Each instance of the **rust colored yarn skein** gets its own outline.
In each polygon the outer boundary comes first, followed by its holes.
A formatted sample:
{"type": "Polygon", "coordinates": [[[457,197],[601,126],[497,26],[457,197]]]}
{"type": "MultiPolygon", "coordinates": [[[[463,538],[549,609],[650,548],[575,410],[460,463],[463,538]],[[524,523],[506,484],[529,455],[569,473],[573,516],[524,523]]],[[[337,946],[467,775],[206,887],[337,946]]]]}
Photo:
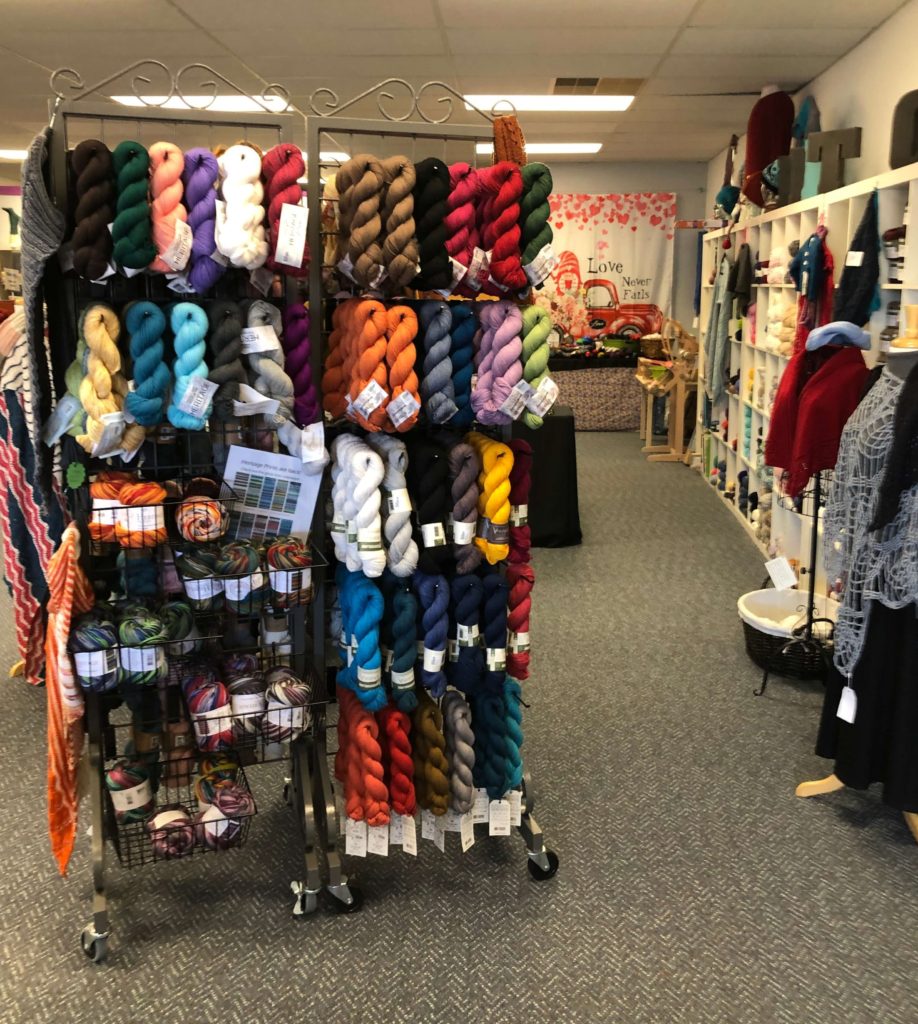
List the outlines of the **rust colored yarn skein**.
{"type": "Polygon", "coordinates": [[[353,360],[350,375],[349,395],[352,403],[356,403],[364,389],[374,381],[386,395],[379,405],[366,416],[353,407],[352,415],[356,422],[369,431],[379,431],[389,423],[386,413],[389,397],[386,359],[388,344],[386,335],[388,324],[386,308],[382,303],[371,299],[360,301],[351,314],[351,321],[356,329],[353,338],[353,360]]]}
{"type": "Polygon", "coordinates": [[[348,344],[347,329],[350,317],[350,311],[358,300],[350,299],[338,304],[332,314],[332,329],[328,339],[328,350],[326,356],[322,380],[323,410],[336,419],[344,416],[347,408],[347,395],[350,381],[345,375],[345,358],[348,344]]]}
{"type": "Polygon", "coordinates": [[[92,280],[100,278],[105,272],[112,257],[113,243],[109,226],[114,221],[117,197],[111,153],[102,141],[91,139],[82,142],[74,149],[71,160],[72,170],[76,177],[75,183],[76,205],[74,216],[75,224],[72,242],[74,268],[80,276],[92,280]]]}
{"type": "Polygon", "coordinates": [[[418,377],[415,370],[416,356],[415,340],[418,330],[418,320],[415,311],[407,306],[391,306],[387,313],[387,337],[388,343],[386,359],[389,370],[390,405],[400,399],[403,394],[409,394],[415,403],[413,412],[396,427],[390,422],[386,429],[404,432],[410,429],[417,421],[421,403],[418,377]]]}

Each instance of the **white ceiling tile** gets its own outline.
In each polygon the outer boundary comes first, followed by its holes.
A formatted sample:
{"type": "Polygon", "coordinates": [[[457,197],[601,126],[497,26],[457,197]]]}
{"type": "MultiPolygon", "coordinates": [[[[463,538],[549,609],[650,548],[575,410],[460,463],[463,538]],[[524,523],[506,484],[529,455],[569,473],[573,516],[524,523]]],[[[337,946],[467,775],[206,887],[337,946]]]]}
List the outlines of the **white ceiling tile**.
{"type": "Polygon", "coordinates": [[[801,83],[808,82],[833,62],[831,57],[808,54],[792,55],[750,56],[720,51],[706,54],[702,61],[697,56],[673,55],[664,58],[658,70],[659,76],[690,76],[702,73],[712,79],[723,77],[742,76],[751,81],[757,80],[760,86],[778,79],[792,80],[801,83]]]}
{"type": "Polygon", "coordinates": [[[225,52],[220,44],[195,33],[173,32],[156,29],[142,31],[125,31],[120,27],[88,29],[84,25],[82,29],[64,30],[3,30],[0,38],[4,47],[53,69],[65,65],[80,71],[82,62],[91,57],[96,60],[105,55],[109,74],[134,61],[147,58],[160,60],[174,70],[194,59],[204,59],[225,52]]]}
{"type": "MultiPolygon", "coordinates": [[[[643,87],[636,103],[650,97],[658,97],[665,98],[671,96],[683,97],[714,96],[731,93],[739,93],[745,95],[758,96],[763,82],[756,73],[720,76],[702,75],[684,76],[665,76],[650,78],[643,87]]],[[[800,85],[799,79],[790,79],[778,76],[770,80],[779,87],[793,91],[800,85]]],[[[728,96],[729,100],[737,96],[728,96]]]]}
{"type": "MultiPolygon", "coordinates": [[[[551,80],[557,76],[582,76],[629,78],[643,78],[651,74],[659,61],[659,56],[652,54],[617,54],[562,52],[558,47],[550,46],[549,55],[539,60],[539,68],[546,76],[545,92],[549,90],[551,80]]],[[[470,53],[454,54],[451,62],[457,75],[470,76],[491,74],[496,71],[509,76],[532,74],[534,61],[532,53],[470,53]]]]}
{"type": "Polygon", "coordinates": [[[14,30],[35,30],[44,25],[53,26],[55,31],[70,30],[85,32],[90,26],[101,32],[108,25],[117,25],[120,30],[144,32],[151,30],[181,32],[189,30],[189,23],[177,7],[165,0],[145,0],[141,3],[118,0],[80,0],[79,4],[70,0],[25,0],[0,0],[0,21],[5,46],[7,34],[14,30]]]}
{"type": "Polygon", "coordinates": [[[794,28],[790,39],[787,27],[758,28],[726,27],[687,28],[681,33],[671,49],[670,53],[707,56],[717,54],[764,56],[783,56],[790,52],[803,54],[839,56],[851,49],[863,36],[863,29],[828,26],[817,29],[794,28]]]}
{"type": "Polygon", "coordinates": [[[767,4],[747,0],[704,0],[690,18],[690,24],[696,26],[779,27],[784,27],[789,45],[793,45],[795,32],[807,28],[830,28],[854,27],[873,29],[903,4],[904,0],[793,0],[768,0],[767,4]]]}
{"type": "MultiPolygon", "coordinates": [[[[581,28],[606,28],[612,30],[619,26],[625,29],[634,24],[636,12],[643,27],[675,27],[682,24],[697,0],[642,0],[637,13],[633,0],[565,0],[560,13],[564,20],[581,28]]],[[[529,0],[525,5],[525,15],[521,16],[520,4],[498,4],[491,0],[438,0],[444,23],[450,28],[463,28],[472,25],[489,25],[496,29],[519,29],[524,18],[530,24],[555,22],[559,16],[558,0],[529,0]]]]}
{"type": "Polygon", "coordinates": [[[539,54],[538,61],[551,74],[550,63],[554,54],[602,54],[614,63],[617,54],[662,54],[675,36],[677,28],[630,28],[592,29],[559,27],[555,24],[544,23],[536,28],[518,25],[511,34],[497,31],[492,28],[457,28],[448,30],[447,35],[450,51],[456,54],[529,54],[531,71],[534,55],[539,54]]]}
{"type": "Polygon", "coordinates": [[[394,70],[391,57],[381,56],[361,55],[357,63],[330,52],[310,56],[307,62],[301,54],[262,56],[245,55],[246,63],[265,77],[271,79],[284,80],[305,76],[319,79],[323,85],[330,81],[353,80],[350,72],[356,65],[360,81],[371,79],[371,84],[393,76],[397,69],[397,76],[421,84],[426,81],[442,78],[451,72],[444,56],[418,56],[400,57],[398,68],[394,70]]]}
{"type": "Polygon", "coordinates": [[[430,55],[445,54],[441,31],[431,29],[398,29],[387,27],[376,29],[360,27],[352,29],[342,28],[326,30],[310,34],[297,32],[285,33],[214,29],[214,34],[230,51],[244,58],[262,56],[300,56],[305,64],[316,54],[339,57],[339,69],[359,70],[358,60],[364,56],[384,56],[388,58],[388,76],[399,76],[404,60],[418,54],[430,55]]]}
{"type": "MultiPolygon", "coordinates": [[[[309,38],[322,38],[326,29],[340,30],[349,25],[355,28],[420,29],[437,27],[434,0],[401,0],[383,5],[367,3],[367,0],[334,0],[328,3],[321,3],[314,0],[270,0],[270,11],[264,11],[270,17],[271,27],[292,30],[302,45],[309,38]]],[[[251,37],[256,23],[251,5],[244,2],[228,2],[224,0],[187,0],[183,5],[189,17],[211,30],[217,28],[247,31],[251,37]]],[[[284,32],[267,32],[266,37],[281,36],[284,32]]]]}
{"type": "Polygon", "coordinates": [[[731,123],[739,119],[745,121],[756,97],[742,96],[727,96],[649,95],[643,92],[627,112],[627,121],[646,122],[696,120],[714,124],[731,123]]]}

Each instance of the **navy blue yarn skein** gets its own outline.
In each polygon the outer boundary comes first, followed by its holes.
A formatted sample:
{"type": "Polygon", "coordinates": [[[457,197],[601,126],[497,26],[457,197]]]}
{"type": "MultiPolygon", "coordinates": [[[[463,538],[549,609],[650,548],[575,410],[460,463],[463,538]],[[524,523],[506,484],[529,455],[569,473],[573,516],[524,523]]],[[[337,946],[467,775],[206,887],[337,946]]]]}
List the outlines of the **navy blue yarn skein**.
{"type": "Polygon", "coordinates": [[[382,585],[386,603],[381,636],[391,651],[391,664],[389,672],[383,675],[398,709],[409,714],[417,707],[417,698],[414,691],[415,665],[417,658],[417,632],[418,602],[411,588],[411,580],[397,577],[387,569],[383,576],[382,585]]]}
{"type": "Polygon", "coordinates": [[[467,694],[471,694],[481,689],[484,669],[484,653],[478,641],[483,593],[483,583],[477,575],[471,574],[455,577],[451,584],[451,603],[452,639],[457,640],[456,659],[448,661],[447,672],[450,684],[467,694]]]}
{"type": "MultiPolygon", "coordinates": [[[[505,660],[507,640],[507,613],[508,585],[505,578],[497,572],[486,574],[483,578],[483,601],[481,615],[481,629],[486,649],[502,651],[505,660]]],[[[484,685],[489,692],[502,694],[506,668],[489,667],[486,663],[484,674],[484,685]]]]}
{"type": "Polygon", "coordinates": [[[487,789],[490,799],[500,799],[506,790],[506,723],[504,698],[502,693],[488,692],[474,695],[471,700],[473,721],[475,760],[473,775],[476,786],[487,789]]]}
{"type": "Polygon", "coordinates": [[[420,637],[427,652],[444,652],[440,668],[425,668],[423,658],[420,662],[420,674],[422,683],[434,698],[439,698],[445,691],[447,683],[445,669],[446,652],[449,624],[449,612],[450,589],[447,580],[441,575],[435,574],[431,575],[418,571],[413,578],[414,588],[417,594],[421,620],[420,637]]]}
{"type": "Polygon", "coordinates": [[[477,319],[472,305],[468,303],[449,303],[452,314],[451,347],[452,375],[454,391],[454,399],[457,410],[449,421],[450,426],[461,429],[470,427],[474,419],[474,411],[471,405],[472,378],[474,371],[474,337],[478,327],[477,319]]]}

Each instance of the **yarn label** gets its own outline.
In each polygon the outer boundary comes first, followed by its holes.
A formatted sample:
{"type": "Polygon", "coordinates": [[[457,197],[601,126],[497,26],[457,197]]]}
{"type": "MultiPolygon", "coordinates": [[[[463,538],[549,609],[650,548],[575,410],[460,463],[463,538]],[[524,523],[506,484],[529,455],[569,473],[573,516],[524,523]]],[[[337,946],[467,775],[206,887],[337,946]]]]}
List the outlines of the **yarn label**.
{"type": "Polygon", "coordinates": [[[453,521],[452,526],[453,540],[456,545],[470,545],[474,540],[477,521],[467,522],[457,522],[453,521]]]}
{"type": "Polygon", "coordinates": [[[409,493],[407,488],[395,488],[388,492],[386,497],[387,505],[387,510],[389,514],[398,513],[410,513],[412,510],[412,505],[409,493]]]}
{"type": "Polygon", "coordinates": [[[161,811],[152,818],[149,825],[150,829],[155,830],[168,830],[170,826],[174,825],[180,821],[184,823],[188,817],[186,813],[183,809],[176,808],[169,810],[161,811]]]}
{"type": "Polygon", "coordinates": [[[521,816],[522,794],[520,790],[512,790],[505,794],[504,798],[509,805],[510,811],[510,821],[511,827],[519,827],[521,824],[521,816]]]}
{"type": "Polygon", "coordinates": [[[421,815],[421,832],[422,838],[433,842],[437,847],[441,853],[445,851],[445,836],[439,820],[431,811],[424,809],[421,815]]]}
{"type": "Polygon", "coordinates": [[[473,817],[471,812],[467,812],[460,817],[460,838],[461,848],[463,853],[467,852],[475,842],[473,817]]]}
{"type": "Polygon", "coordinates": [[[52,447],[65,433],[74,417],[81,408],[80,400],[74,395],[65,394],[57,404],[53,412],[45,424],[42,431],[42,440],[47,447],[52,447]]]}
{"type": "Polygon", "coordinates": [[[142,533],[147,532],[155,533],[161,531],[165,533],[165,526],[164,509],[162,505],[150,505],[148,506],[118,506],[115,511],[115,523],[125,531],[142,533]]]}
{"type": "Polygon", "coordinates": [[[307,590],[312,587],[311,568],[301,568],[292,570],[276,569],[269,569],[270,586],[274,592],[280,594],[298,593],[302,588],[307,590]]]}
{"type": "Polygon", "coordinates": [[[450,261],[452,272],[452,278],[449,292],[453,293],[462,280],[469,273],[469,268],[462,264],[461,262],[450,256],[450,261]]]}
{"type": "Polygon", "coordinates": [[[205,578],[199,580],[184,578],[182,580],[186,596],[193,600],[205,601],[212,598],[218,594],[223,593],[224,587],[224,581],[216,578],[205,578]]]}
{"type": "Polygon", "coordinates": [[[474,801],[471,814],[473,824],[482,823],[487,823],[489,820],[489,813],[490,803],[488,794],[486,788],[476,788],[475,793],[474,801]]]}
{"type": "Polygon", "coordinates": [[[345,253],[345,256],[338,262],[337,267],[340,273],[353,283],[357,283],[353,275],[353,263],[349,255],[345,253]]]}
{"type": "Polygon", "coordinates": [[[231,701],[232,711],[234,716],[241,716],[261,714],[265,711],[266,705],[266,701],[264,693],[253,693],[251,694],[231,694],[231,701]]]}
{"type": "Polygon", "coordinates": [[[849,724],[853,724],[856,718],[857,704],[857,696],[856,692],[850,685],[846,685],[843,689],[836,714],[836,717],[849,724]]]}
{"type": "Polygon", "coordinates": [[[308,208],[298,204],[284,203],[282,207],[277,232],[277,238],[274,258],[276,263],[298,269],[302,267],[305,250],[308,218],[308,208]]]}
{"type": "Polygon", "coordinates": [[[412,856],[417,856],[417,843],[416,822],[414,816],[402,815],[393,813],[390,819],[390,831],[389,840],[392,845],[400,844],[404,852],[412,856]]]}
{"type": "Polygon", "coordinates": [[[367,526],[358,528],[357,533],[357,550],[369,552],[382,550],[382,543],[380,523],[378,517],[374,522],[367,526]]]}
{"type": "Polygon", "coordinates": [[[227,732],[230,726],[231,708],[224,705],[210,710],[191,715],[196,736],[201,740],[227,732]]]}
{"type": "Polygon", "coordinates": [[[521,527],[528,524],[528,504],[511,505],[510,524],[514,527],[521,527]]]}
{"type": "Polygon", "coordinates": [[[429,523],[421,524],[422,542],[425,548],[445,546],[447,542],[444,524],[440,522],[429,523]]]}
{"type": "Polygon", "coordinates": [[[790,589],[796,586],[798,582],[797,576],[786,557],[782,556],[766,562],[765,567],[776,589],[781,590],[790,589]]]}
{"type": "Polygon", "coordinates": [[[266,398],[248,384],[239,383],[239,400],[233,400],[233,410],[235,416],[264,415],[272,415],[276,413],[279,407],[279,400],[266,398]]]}
{"type": "MultiPolygon", "coordinates": [[[[864,258],[864,251],[849,250],[846,255],[845,264],[846,267],[852,267],[856,268],[862,266],[864,258]]],[[[897,257],[898,253],[898,249],[897,247],[895,254],[897,257]]]]}
{"type": "Polygon", "coordinates": [[[559,395],[559,388],[552,378],[545,376],[527,403],[527,408],[536,416],[544,417],[553,406],[559,395]]]}
{"type": "Polygon", "coordinates": [[[274,276],[272,271],[262,265],[251,271],[249,280],[252,285],[264,296],[268,294],[273,284],[274,276]]]}
{"type": "Polygon", "coordinates": [[[341,516],[340,512],[334,512],[329,528],[331,533],[345,535],[346,533],[346,521],[339,516],[341,516]]]}
{"type": "Polygon", "coordinates": [[[124,420],[123,413],[119,411],[100,415],[100,422],[104,425],[100,438],[94,446],[91,454],[100,458],[107,458],[119,453],[121,440],[124,430],[124,420]]]}
{"type": "Polygon", "coordinates": [[[508,631],[508,651],[515,654],[528,652],[531,648],[530,637],[530,632],[518,632],[508,631]]]}
{"type": "Polygon", "coordinates": [[[457,642],[460,647],[474,647],[478,646],[480,633],[478,623],[467,625],[461,623],[457,623],[457,642]]]}
{"type": "Polygon", "coordinates": [[[302,462],[306,464],[317,462],[325,463],[327,456],[325,446],[324,423],[318,422],[302,428],[300,453],[302,462]]]}
{"type": "Polygon", "coordinates": [[[118,271],[113,263],[109,262],[101,275],[97,278],[92,280],[92,283],[100,284],[104,283],[107,279],[115,274],[118,271]]]}
{"type": "Polygon", "coordinates": [[[121,647],[120,652],[120,662],[123,669],[132,673],[144,673],[158,671],[165,666],[165,653],[161,647],[121,647]]]}
{"type": "Polygon", "coordinates": [[[354,409],[366,419],[380,406],[387,396],[385,389],[381,387],[377,381],[371,380],[361,391],[354,402],[354,409]]]}
{"type": "Polygon", "coordinates": [[[389,824],[375,826],[369,826],[367,830],[367,852],[373,854],[381,856],[388,856],[389,840],[389,824]]]}
{"type": "Polygon", "coordinates": [[[446,653],[445,649],[438,650],[424,646],[422,659],[424,671],[433,673],[441,671],[445,662],[446,657],[446,653]]]}
{"type": "Polygon", "coordinates": [[[448,659],[450,663],[454,663],[458,662],[459,652],[459,648],[458,641],[452,638],[448,640],[447,651],[448,649],[448,659]]]}
{"type": "Polygon", "coordinates": [[[472,257],[467,273],[466,284],[473,290],[477,291],[481,289],[483,281],[487,278],[490,260],[490,254],[476,246],[473,251],[472,257]]]}
{"type": "Polygon", "coordinates": [[[129,279],[145,273],[146,267],[135,268],[121,267],[121,271],[124,276],[129,279]]]}
{"type": "Polygon", "coordinates": [[[489,836],[509,836],[511,831],[510,803],[505,800],[491,800],[489,807],[489,836]]]}
{"type": "Polygon", "coordinates": [[[388,404],[386,412],[393,426],[397,428],[416,414],[421,405],[409,391],[403,391],[399,396],[388,404]]]}
{"type": "Polygon", "coordinates": [[[391,674],[391,680],[393,689],[400,690],[413,690],[415,683],[414,667],[410,668],[401,672],[393,670],[391,674]]]}
{"type": "Polygon", "coordinates": [[[160,255],[161,260],[174,271],[179,272],[183,271],[187,265],[191,254],[193,239],[192,229],[185,221],[177,218],[174,224],[174,234],[171,243],[160,255]]]}
{"type": "Polygon", "coordinates": [[[442,827],[445,832],[460,832],[462,815],[450,808],[442,819],[442,827]]]}
{"type": "Polygon", "coordinates": [[[248,355],[263,352],[277,351],[281,348],[279,339],[273,326],[269,324],[245,328],[241,331],[242,353],[248,355]]]}
{"type": "Polygon", "coordinates": [[[149,780],[145,780],[136,786],[125,790],[109,790],[114,808],[118,815],[135,809],[147,806],[153,802],[153,795],[149,780]]]}
{"type": "Polygon", "coordinates": [[[367,857],[367,826],[365,821],[356,821],[347,817],[345,828],[345,851],[346,855],[362,857],[367,857]]]}
{"type": "Polygon", "coordinates": [[[506,648],[502,647],[486,647],[485,650],[486,663],[488,670],[493,672],[504,671],[506,667],[506,648]]]}
{"type": "Polygon", "coordinates": [[[77,675],[86,678],[96,678],[110,674],[116,669],[118,662],[118,651],[114,648],[108,649],[73,653],[73,659],[77,675]]]}
{"type": "Polygon", "coordinates": [[[486,517],[482,517],[478,519],[477,530],[477,536],[494,545],[504,545],[509,543],[509,522],[501,524],[494,523],[492,520],[486,517]]]}
{"type": "Polygon", "coordinates": [[[214,262],[221,266],[226,267],[230,265],[229,259],[221,252],[217,248],[211,253],[209,258],[214,262]]]}
{"type": "Polygon", "coordinates": [[[551,243],[547,243],[536,255],[530,263],[523,265],[523,269],[532,287],[538,287],[547,279],[560,262],[552,247],[551,243]]]}
{"type": "Polygon", "coordinates": [[[357,671],[357,679],[359,687],[363,689],[372,689],[380,685],[381,681],[381,666],[377,666],[373,668],[358,666],[357,671]]]}
{"type": "Polygon", "coordinates": [[[357,540],[357,528],[356,521],[352,520],[346,520],[346,539],[349,544],[355,544],[357,540]]]}
{"type": "Polygon", "coordinates": [[[513,420],[517,420],[526,407],[527,397],[525,389],[528,388],[531,393],[533,389],[524,381],[519,381],[511,390],[500,406],[500,411],[513,420]]]}
{"type": "Polygon", "coordinates": [[[226,578],[224,582],[224,592],[228,601],[240,601],[247,597],[252,590],[256,590],[264,586],[264,576],[260,571],[245,576],[226,578]]]}
{"type": "Polygon", "coordinates": [[[282,705],[272,701],[267,703],[267,709],[265,715],[265,720],[267,727],[267,732],[272,733],[278,738],[293,739],[301,733],[307,724],[307,708],[301,705],[293,706],[282,705]]]}
{"type": "Polygon", "coordinates": [[[202,376],[192,376],[185,391],[177,405],[178,409],[201,420],[207,415],[213,395],[217,390],[219,385],[202,376]]]}

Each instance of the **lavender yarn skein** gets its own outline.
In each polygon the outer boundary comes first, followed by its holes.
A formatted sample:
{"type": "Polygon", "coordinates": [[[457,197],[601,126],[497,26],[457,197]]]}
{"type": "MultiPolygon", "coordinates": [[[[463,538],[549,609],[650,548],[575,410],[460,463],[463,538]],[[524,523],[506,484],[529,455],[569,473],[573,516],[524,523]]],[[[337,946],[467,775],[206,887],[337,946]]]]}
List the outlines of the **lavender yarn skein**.
{"type": "Polygon", "coordinates": [[[421,302],[418,313],[419,332],[422,336],[424,352],[419,390],[423,406],[431,423],[442,424],[453,418],[457,411],[453,381],[453,368],[450,356],[452,317],[448,303],[436,301],[421,302]]]}
{"type": "MultiPolygon", "coordinates": [[[[446,651],[449,622],[448,614],[450,591],[448,581],[441,575],[432,575],[417,571],[412,579],[421,612],[421,630],[424,648],[430,651],[446,651]]],[[[421,681],[435,699],[445,694],[447,680],[444,668],[433,670],[424,668],[422,659],[420,669],[421,681]]]]}
{"type": "Polygon", "coordinates": [[[207,148],[195,148],[185,153],[183,176],[184,200],[187,210],[187,222],[193,233],[192,251],[187,272],[188,281],[197,293],[201,294],[211,289],[225,272],[225,265],[211,258],[216,249],[215,239],[217,184],[219,176],[219,168],[216,156],[207,148]]]}

